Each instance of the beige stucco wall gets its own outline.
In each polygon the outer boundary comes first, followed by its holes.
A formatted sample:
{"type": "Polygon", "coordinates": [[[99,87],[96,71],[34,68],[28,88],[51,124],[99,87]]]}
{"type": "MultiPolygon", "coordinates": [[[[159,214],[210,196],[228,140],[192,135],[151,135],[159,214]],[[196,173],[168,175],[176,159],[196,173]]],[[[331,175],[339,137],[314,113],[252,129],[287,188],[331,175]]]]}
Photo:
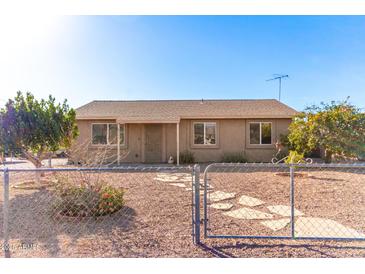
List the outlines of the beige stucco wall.
{"type": "MultiPolygon", "coordinates": [[[[287,119],[221,119],[217,120],[181,120],[180,125],[180,152],[188,150],[194,153],[195,160],[198,162],[220,162],[224,153],[233,153],[242,152],[250,162],[267,162],[271,160],[275,151],[274,143],[278,140],[281,134],[286,134],[291,120],[287,119]],[[214,147],[196,147],[193,143],[193,121],[213,121],[217,123],[217,145],[214,147]],[[248,141],[249,131],[248,132],[249,122],[262,121],[272,122],[272,145],[250,145],[248,141]]],[[[144,124],[126,124],[126,143],[124,147],[121,147],[121,162],[136,163],[144,161],[143,149],[144,145],[144,124]]],[[[176,124],[162,124],[162,130],[163,134],[162,143],[161,160],[165,163],[170,155],[176,159],[176,124]]],[[[78,122],[80,134],[77,140],[78,144],[87,142],[91,140],[91,124],[96,121],[84,120],[78,122]]],[[[117,147],[109,147],[108,152],[116,158],[117,151],[117,147]]],[[[100,149],[100,146],[89,145],[89,151],[100,149]]],[[[113,120],[98,121],[96,122],[108,122],[113,123],[113,120]]]]}
{"type": "MultiPolygon", "coordinates": [[[[142,138],[143,124],[125,124],[126,136],[125,145],[120,147],[120,161],[122,162],[135,163],[142,162],[142,138]]],[[[77,123],[79,130],[79,135],[75,142],[74,146],[86,146],[90,152],[95,152],[105,151],[110,162],[117,160],[117,145],[109,146],[91,145],[91,127],[92,123],[115,123],[115,120],[78,120],[77,123]]]]}
{"type": "MultiPolygon", "coordinates": [[[[286,134],[288,131],[288,127],[292,119],[252,119],[248,120],[244,119],[222,119],[220,120],[182,120],[180,124],[180,151],[188,150],[194,153],[194,156],[197,162],[209,162],[213,161],[220,162],[224,153],[233,153],[242,152],[250,162],[266,162],[270,161],[276,151],[274,143],[280,138],[280,134],[286,134]],[[197,147],[193,145],[193,122],[210,121],[217,123],[217,145],[214,147],[197,147]],[[272,145],[249,145],[249,122],[255,122],[253,121],[272,122],[272,145]]],[[[176,145],[172,148],[167,148],[167,150],[176,155],[176,145]]]]}

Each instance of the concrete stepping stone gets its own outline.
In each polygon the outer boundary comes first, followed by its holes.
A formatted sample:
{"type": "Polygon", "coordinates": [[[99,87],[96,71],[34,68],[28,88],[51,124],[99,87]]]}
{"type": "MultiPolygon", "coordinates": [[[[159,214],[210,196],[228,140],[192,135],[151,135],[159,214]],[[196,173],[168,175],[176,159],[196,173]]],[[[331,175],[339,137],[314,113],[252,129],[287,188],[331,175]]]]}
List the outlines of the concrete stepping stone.
{"type": "Polygon", "coordinates": [[[239,204],[252,207],[264,204],[264,202],[256,198],[244,195],[242,195],[239,200],[239,204]]]}
{"type": "Polygon", "coordinates": [[[162,182],[171,182],[171,180],[170,179],[162,178],[154,178],[154,180],[162,182]]]}
{"type": "Polygon", "coordinates": [[[232,210],[234,211],[224,212],[223,214],[230,217],[240,219],[246,219],[250,220],[261,219],[272,219],[273,217],[273,215],[271,214],[249,208],[239,208],[241,209],[232,210]]]}
{"type": "Polygon", "coordinates": [[[328,219],[320,218],[304,217],[300,217],[295,223],[295,236],[300,237],[334,237],[357,238],[364,238],[365,234],[359,232],[351,228],[345,226],[335,221],[328,219]]]}
{"type": "Polygon", "coordinates": [[[176,181],[183,182],[192,182],[192,181],[191,177],[190,179],[183,178],[180,178],[176,181]]]}
{"type": "Polygon", "coordinates": [[[173,176],[163,175],[158,174],[157,177],[154,178],[154,180],[165,182],[178,182],[191,181],[191,179],[187,180],[183,180],[177,176],[173,176]]]}
{"type": "Polygon", "coordinates": [[[283,219],[277,220],[273,220],[265,221],[261,222],[261,224],[269,228],[274,231],[277,231],[282,229],[286,227],[290,222],[290,218],[285,218],[283,219]]]}
{"type": "Polygon", "coordinates": [[[168,185],[176,186],[177,187],[186,188],[186,185],[182,183],[171,183],[168,185]]]}
{"type": "Polygon", "coordinates": [[[179,177],[174,175],[167,175],[161,174],[157,174],[157,178],[166,179],[175,180],[179,179],[179,177]]]}
{"type": "Polygon", "coordinates": [[[236,194],[237,193],[231,193],[220,191],[215,191],[209,195],[209,200],[215,202],[216,202],[229,199],[235,198],[236,194]]]}
{"type": "Polygon", "coordinates": [[[169,177],[165,177],[165,179],[168,179],[174,181],[178,180],[179,178],[175,176],[171,176],[169,177]]]}
{"type": "MultiPolygon", "coordinates": [[[[291,208],[290,206],[282,205],[275,205],[273,206],[269,206],[267,207],[270,212],[280,215],[284,217],[290,217],[291,215],[291,208]]],[[[294,209],[294,215],[297,216],[304,216],[304,213],[303,213],[296,209],[294,209]]]]}
{"type": "Polygon", "coordinates": [[[178,182],[178,181],[173,179],[167,178],[155,178],[155,180],[163,182],[178,182]]]}
{"type": "Polygon", "coordinates": [[[213,203],[215,204],[211,204],[210,207],[213,208],[223,210],[230,210],[233,206],[233,204],[229,203],[213,203]]]}

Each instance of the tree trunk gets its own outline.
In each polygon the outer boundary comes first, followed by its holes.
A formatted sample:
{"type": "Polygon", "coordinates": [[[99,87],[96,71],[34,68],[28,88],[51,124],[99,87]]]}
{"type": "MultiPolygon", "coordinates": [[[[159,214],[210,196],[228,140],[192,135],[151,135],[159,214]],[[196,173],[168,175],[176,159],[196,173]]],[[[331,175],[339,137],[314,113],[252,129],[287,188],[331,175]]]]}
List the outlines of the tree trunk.
{"type": "Polygon", "coordinates": [[[0,156],[0,164],[5,164],[5,157],[4,153],[1,153],[0,156]]]}
{"type": "Polygon", "coordinates": [[[40,168],[42,165],[41,160],[35,156],[31,153],[23,149],[22,151],[27,160],[29,160],[36,168],[40,168]]]}
{"type": "Polygon", "coordinates": [[[332,154],[333,156],[332,152],[326,149],[325,152],[325,158],[324,156],[325,163],[331,163],[332,159],[332,154]]]}
{"type": "MultiPolygon", "coordinates": [[[[36,157],[31,153],[23,149],[22,151],[28,161],[29,160],[37,169],[40,168],[42,166],[41,159],[40,159],[36,157]]],[[[35,180],[37,185],[40,185],[40,177],[42,176],[41,172],[37,171],[35,173],[35,180]]]]}

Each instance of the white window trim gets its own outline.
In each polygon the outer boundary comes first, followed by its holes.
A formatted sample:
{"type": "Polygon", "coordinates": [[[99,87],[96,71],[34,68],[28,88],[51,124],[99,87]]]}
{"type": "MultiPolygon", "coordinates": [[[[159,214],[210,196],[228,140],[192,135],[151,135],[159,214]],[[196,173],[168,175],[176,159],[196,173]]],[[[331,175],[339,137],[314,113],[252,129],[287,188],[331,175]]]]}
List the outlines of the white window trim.
{"type": "Polygon", "coordinates": [[[249,122],[249,144],[252,145],[268,146],[272,145],[272,141],[273,127],[272,122],[256,121],[258,122],[249,122]],[[262,124],[270,124],[270,134],[271,132],[270,144],[262,144],[262,124]],[[251,136],[250,125],[253,124],[259,124],[259,144],[252,144],[251,141],[251,136]]]}
{"type": "Polygon", "coordinates": [[[196,146],[217,146],[217,123],[215,122],[193,122],[193,145],[196,146]],[[205,143],[206,139],[206,125],[208,124],[213,124],[215,127],[215,144],[211,144],[205,143]],[[195,141],[195,124],[203,124],[204,131],[203,132],[203,137],[204,143],[202,144],[196,144],[195,141]]]}
{"type": "Polygon", "coordinates": [[[91,145],[94,146],[118,146],[118,144],[121,146],[125,146],[126,138],[126,129],[125,124],[109,123],[92,123],[91,126],[91,145]],[[107,143],[105,144],[94,144],[93,141],[93,125],[107,125],[107,143]],[[117,125],[117,143],[115,144],[110,144],[109,139],[109,125],[117,125]],[[124,140],[122,144],[119,144],[120,140],[120,126],[123,126],[124,130],[124,140]]]}

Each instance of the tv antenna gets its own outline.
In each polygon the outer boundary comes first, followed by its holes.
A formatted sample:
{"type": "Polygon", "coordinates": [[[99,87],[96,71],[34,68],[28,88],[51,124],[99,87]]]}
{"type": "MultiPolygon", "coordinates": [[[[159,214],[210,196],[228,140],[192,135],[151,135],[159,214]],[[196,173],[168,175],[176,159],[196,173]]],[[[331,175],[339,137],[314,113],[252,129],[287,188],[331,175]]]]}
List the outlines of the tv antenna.
{"type": "Polygon", "coordinates": [[[273,76],[274,78],[266,80],[267,81],[279,80],[279,101],[281,101],[281,82],[282,78],[289,78],[289,75],[283,74],[273,74],[273,76]]]}

